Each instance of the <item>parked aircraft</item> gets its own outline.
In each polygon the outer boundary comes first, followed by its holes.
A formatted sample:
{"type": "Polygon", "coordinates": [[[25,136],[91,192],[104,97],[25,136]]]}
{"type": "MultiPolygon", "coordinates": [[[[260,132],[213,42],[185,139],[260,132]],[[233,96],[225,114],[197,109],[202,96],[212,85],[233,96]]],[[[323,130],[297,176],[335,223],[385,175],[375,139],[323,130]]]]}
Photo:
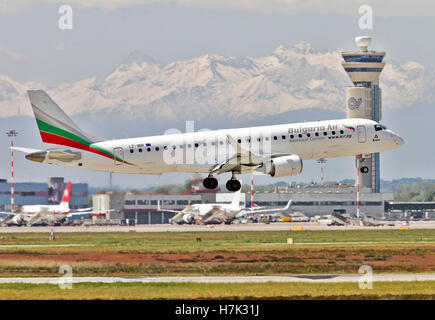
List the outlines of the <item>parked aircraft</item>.
{"type": "MultiPolygon", "coordinates": [[[[187,205],[182,211],[162,209],[160,206],[160,202],[158,202],[158,211],[172,212],[177,214],[169,221],[174,224],[192,224],[196,223],[209,224],[213,224],[228,223],[238,216],[246,213],[245,208],[240,206],[241,191],[240,189],[234,193],[232,203],[219,203],[199,204],[187,205]]],[[[280,208],[260,209],[254,208],[249,208],[249,214],[254,213],[259,213],[283,211],[287,210],[291,203],[291,199],[285,208],[280,208]]]]}
{"type": "Polygon", "coordinates": [[[92,208],[79,209],[75,212],[71,212],[69,204],[71,193],[71,183],[69,180],[64,191],[60,204],[56,205],[25,205],[18,208],[17,212],[12,213],[10,212],[0,212],[2,214],[7,214],[6,218],[0,224],[7,225],[11,224],[16,225],[25,225],[30,226],[42,221],[50,223],[55,223],[63,221],[67,217],[83,215],[90,215],[102,212],[100,211],[92,211],[92,208]]]}

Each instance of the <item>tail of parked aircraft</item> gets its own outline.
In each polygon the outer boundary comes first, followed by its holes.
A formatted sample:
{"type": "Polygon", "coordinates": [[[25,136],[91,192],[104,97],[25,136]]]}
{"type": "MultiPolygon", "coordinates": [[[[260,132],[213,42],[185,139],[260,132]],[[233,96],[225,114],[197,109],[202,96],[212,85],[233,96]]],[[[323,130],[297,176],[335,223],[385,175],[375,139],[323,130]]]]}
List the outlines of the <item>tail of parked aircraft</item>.
{"type": "Polygon", "coordinates": [[[92,144],[93,140],[90,136],[83,133],[79,128],[68,116],[48,95],[44,90],[30,90],[27,91],[41,137],[43,142],[67,146],[85,150],[88,150],[89,145],[92,144]]]}
{"type": "Polygon", "coordinates": [[[69,206],[70,197],[71,191],[71,183],[69,180],[65,189],[62,197],[61,202],[60,204],[64,206],[69,206]]]}

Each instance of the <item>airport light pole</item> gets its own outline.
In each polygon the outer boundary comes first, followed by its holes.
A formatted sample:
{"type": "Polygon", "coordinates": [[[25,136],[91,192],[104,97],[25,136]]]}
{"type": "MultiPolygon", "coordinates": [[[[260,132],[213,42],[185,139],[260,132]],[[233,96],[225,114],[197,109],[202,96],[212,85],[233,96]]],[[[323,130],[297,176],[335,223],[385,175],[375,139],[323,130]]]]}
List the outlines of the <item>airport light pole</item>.
{"type": "Polygon", "coordinates": [[[360,163],[360,156],[357,156],[356,159],[356,182],[355,180],[356,188],[356,193],[357,201],[356,199],[357,211],[357,218],[360,218],[360,177],[359,173],[360,163]]]}
{"type": "Polygon", "coordinates": [[[324,170],[323,166],[327,161],[326,159],[322,158],[321,158],[317,160],[317,164],[318,162],[321,166],[321,185],[325,184],[324,183],[324,170]]]}
{"type": "Polygon", "coordinates": [[[251,175],[251,200],[250,198],[251,202],[251,216],[254,216],[253,210],[254,204],[254,187],[253,176],[253,172],[251,175]]]}
{"type": "Polygon", "coordinates": [[[14,159],[13,150],[14,136],[15,138],[18,134],[18,132],[14,130],[11,130],[5,133],[11,138],[11,213],[14,213],[15,210],[14,205],[14,159]]]}

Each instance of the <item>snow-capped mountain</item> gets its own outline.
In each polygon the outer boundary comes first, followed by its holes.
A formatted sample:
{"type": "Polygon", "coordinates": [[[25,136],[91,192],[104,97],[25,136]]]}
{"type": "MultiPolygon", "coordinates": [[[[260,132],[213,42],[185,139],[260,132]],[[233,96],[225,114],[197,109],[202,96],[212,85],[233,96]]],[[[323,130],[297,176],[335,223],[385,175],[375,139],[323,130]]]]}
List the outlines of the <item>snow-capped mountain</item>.
{"type": "MultiPolygon", "coordinates": [[[[127,118],[156,118],[173,121],[179,119],[201,120],[207,118],[225,118],[235,122],[275,115],[295,110],[316,108],[333,111],[344,111],[344,103],[345,87],[351,84],[341,65],[341,57],[339,51],[324,51],[315,49],[305,42],[301,42],[292,47],[279,46],[270,56],[256,58],[248,57],[231,57],[214,54],[208,54],[192,59],[161,64],[140,52],[134,52],[120,65],[103,78],[89,78],[74,82],[60,84],[53,88],[47,88],[41,83],[20,83],[7,76],[0,76],[0,117],[7,117],[15,115],[31,115],[31,110],[25,93],[27,89],[43,88],[63,107],[68,114],[107,114],[120,113],[127,118]]],[[[396,108],[410,106],[418,102],[431,103],[435,100],[435,72],[416,62],[396,63],[387,60],[387,65],[381,76],[384,108],[396,108]]]]}

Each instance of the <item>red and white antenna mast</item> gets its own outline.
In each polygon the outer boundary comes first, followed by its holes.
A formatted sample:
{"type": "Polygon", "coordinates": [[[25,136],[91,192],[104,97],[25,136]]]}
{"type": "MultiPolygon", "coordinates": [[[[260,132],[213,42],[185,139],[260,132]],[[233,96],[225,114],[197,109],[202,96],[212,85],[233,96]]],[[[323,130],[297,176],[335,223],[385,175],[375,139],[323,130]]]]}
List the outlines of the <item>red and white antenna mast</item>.
{"type": "Polygon", "coordinates": [[[254,213],[253,215],[254,199],[254,187],[253,178],[253,174],[251,174],[251,198],[250,196],[251,204],[251,214],[253,217],[254,213]]]}
{"type": "Polygon", "coordinates": [[[321,166],[321,185],[325,184],[324,183],[324,166],[323,166],[327,161],[326,159],[322,158],[321,158],[317,160],[317,164],[318,162],[321,166]]]}
{"type": "Polygon", "coordinates": [[[14,205],[14,163],[13,148],[14,136],[15,138],[18,134],[18,132],[14,130],[11,130],[5,133],[11,138],[11,213],[14,213],[15,210],[14,205]]]}
{"type": "Polygon", "coordinates": [[[360,177],[359,173],[360,163],[360,157],[357,157],[356,160],[356,179],[355,183],[356,189],[356,196],[357,214],[356,212],[357,218],[360,218],[360,177]]]}

